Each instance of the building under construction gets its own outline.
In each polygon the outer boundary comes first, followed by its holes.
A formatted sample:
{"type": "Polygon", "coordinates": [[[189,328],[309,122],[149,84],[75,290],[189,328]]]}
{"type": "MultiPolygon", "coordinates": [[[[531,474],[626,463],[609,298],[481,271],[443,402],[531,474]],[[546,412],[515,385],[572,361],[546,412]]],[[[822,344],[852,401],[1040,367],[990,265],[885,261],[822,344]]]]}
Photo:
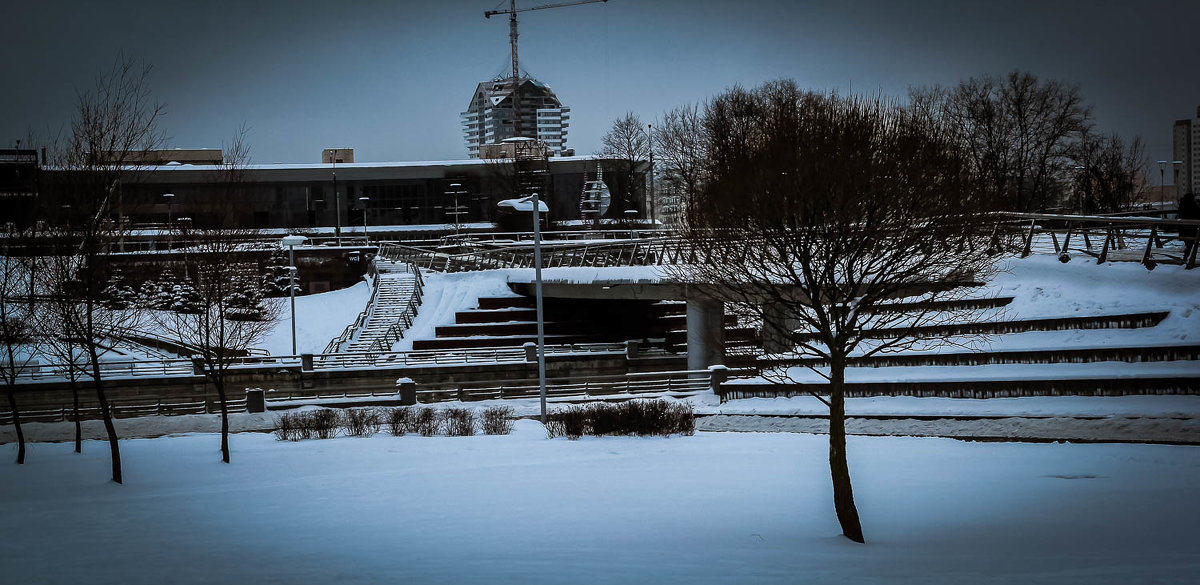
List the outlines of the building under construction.
{"type": "Polygon", "coordinates": [[[574,152],[565,148],[570,116],[570,108],[563,105],[549,86],[531,77],[520,77],[518,84],[519,105],[514,97],[512,77],[500,77],[478,84],[467,110],[461,113],[465,140],[470,158],[488,158],[483,149],[484,145],[500,143],[506,139],[520,137],[536,139],[546,145],[549,156],[571,156],[574,152]]]}

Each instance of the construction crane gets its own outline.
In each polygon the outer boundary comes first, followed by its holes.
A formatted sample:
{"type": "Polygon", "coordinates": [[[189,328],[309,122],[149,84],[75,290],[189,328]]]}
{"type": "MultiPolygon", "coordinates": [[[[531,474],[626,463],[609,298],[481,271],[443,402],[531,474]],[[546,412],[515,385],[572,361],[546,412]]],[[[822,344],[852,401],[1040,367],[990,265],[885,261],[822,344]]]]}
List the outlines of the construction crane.
{"type": "Polygon", "coordinates": [[[509,16],[512,69],[511,81],[514,119],[514,136],[520,137],[521,133],[521,117],[519,93],[519,78],[517,12],[522,12],[603,2],[607,2],[609,0],[581,0],[529,7],[529,8],[516,9],[516,0],[510,0],[509,10],[492,10],[484,12],[484,17],[490,19],[492,15],[508,14],[509,16]]]}

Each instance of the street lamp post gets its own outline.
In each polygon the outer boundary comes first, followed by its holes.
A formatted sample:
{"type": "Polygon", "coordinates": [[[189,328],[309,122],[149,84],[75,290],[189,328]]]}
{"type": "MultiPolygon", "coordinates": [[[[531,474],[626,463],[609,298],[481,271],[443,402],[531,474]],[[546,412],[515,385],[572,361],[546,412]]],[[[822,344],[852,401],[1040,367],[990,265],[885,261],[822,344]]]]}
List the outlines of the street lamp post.
{"type": "Polygon", "coordinates": [[[540,224],[540,202],[538,194],[535,190],[531,197],[533,211],[535,283],[536,312],[537,320],[537,351],[539,382],[540,412],[540,420],[544,426],[547,422],[547,396],[544,346],[545,344],[544,331],[542,264],[542,246],[540,224]]]}
{"type": "MultiPolygon", "coordinates": [[[[332,180],[335,203],[335,237],[337,246],[341,247],[341,225],[340,202],[340,194],[338,193],[336,177],[336,170],[332,171],[332,180]]],[[[333,163],[333,168],[336,169],[336,160],[333,163]]]]}
{"type": "Polygon", "coordinates": [[[653,227],[656,223],[655,189],[654,178],[654,158],[653,141],[652,124],[647,124],[648,131],[647,136],[649,151],[649,171],[650,175],[649,186],[649,198],[651,226],[653,227]]]}
{"type": "MultiPolygon", "coordinates": [[[[1157,161],[1160,167],[1160,205],[1159,212],[1161,217],[1165,217],[1165,165],[1169,164],[1174,165],[1178,165],[1183,164],[1183,161],[1174,160],[1176,161],[1161,160],[1157,161]]],[[[1178,190],[1178,186],[1176,183],[1176,189],[1178,190]]],[[[1179,195],[1178,192],[1175,194],[1179,195]]]]}
{"type": "Polygon", "coordinates": [[[302,244],[308,239],[306,237],[297,235],[289,235],[282,238],[281,245],[289,248],[289,264],[288,268],[289,276],[289,284],[291,324],[292,350],[292,355],[297,355],[297,342],[295,308],[295,296],[297,269],[294,259],[294,246],[302,244]]]}
{"type": "Polygon", "coordinates": [[[359,199],[362,210],[363,216],[364,242],[369,244],[369,238],[367,234],[368,217],[367,219],[369,197],[361,196],[359,199]]]}
{"type": "Polygon", "coordinates": [[[174,193],[164,193],[162,196],[166,199],[168,206],[168,221],[165,228],[168,230],[168,251],[173,247],[173,227],[172,223],[173,209],[173,203],[174,193]]]}

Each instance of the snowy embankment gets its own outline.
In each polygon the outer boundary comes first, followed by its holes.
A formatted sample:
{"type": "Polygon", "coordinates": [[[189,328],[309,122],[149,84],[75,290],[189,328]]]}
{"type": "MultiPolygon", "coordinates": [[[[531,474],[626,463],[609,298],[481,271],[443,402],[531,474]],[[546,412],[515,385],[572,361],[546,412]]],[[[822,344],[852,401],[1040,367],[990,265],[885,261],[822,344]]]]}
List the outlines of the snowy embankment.
{"type": "MultiPolygon", "coordinates": [[[[261,433],[233,437],[233,465],[219,463],[216,434],[123,441],[126,485],[107,482],[108,453],[101,442],[87,442],[83,455],[74,455],[69,444],[31,444],[27,466],[0,465],[0,513],[12,538],[0,551],[4,582],[21,583],[562,583],[1049,583],[1189,582],[1200,570],[1200,509],[1195,504],[1195,486],[1200,483],[1199,448],[1167,446],[966,443],[948,439],[849,438],[851,475],[869,544],[857,546],[841,538],[832,510],[824,436],[771,433],[699,433],[695,437],[547,439],[539,424],[526,420],[508,437],[427,438],[383,436],[283,443],[261,433]]],[[[16,446],[5,445],[0,456],[12,458],[16,446]]]]}
{"type": "MultiPolygon", "coordinates": [[[[360,312],[364,310],[371,293],[369,283],[360,282],[350,287],[329,292],[296,297],[297,353],[322,353],[330,340],[340,335],[346,326],[354,322],[360,312]]],[[[254,345],[267,350],[271,355],[292,355],[292,336],[290,314],[290,298],[271,299],[281,305],[280,318],[262,340],[254,345]]]]}

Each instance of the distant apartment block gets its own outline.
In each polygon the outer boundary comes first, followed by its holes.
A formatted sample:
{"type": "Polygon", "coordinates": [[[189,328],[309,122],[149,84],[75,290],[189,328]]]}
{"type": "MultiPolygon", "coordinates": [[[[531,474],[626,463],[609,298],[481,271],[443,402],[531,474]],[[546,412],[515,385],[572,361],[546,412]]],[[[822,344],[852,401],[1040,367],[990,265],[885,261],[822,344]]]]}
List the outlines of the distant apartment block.
{"type": "Polygon", "coordinates": [[[519,80],[519,108],[514,107],[511,78],[503,77],[478,84],[467,111],[461,113],[464,136],[470,158],[480,158],[483,145],[500,143],[506,139],[520,137],[536,139],[545,144],[551,157],[574,154],[565,148],[570,116],[570,108],[562,105],[558,98],[548,85],[530,77],[524,77],[519,80]],[[516,112],[518,108],[520,113],[520,133],[516,129],[516,112]]]}
{"type": "Polygon", "coordinates": [[[1183,163],[1176,168],[1175,181],[1177,193],[1200,193],[1200,107],[1198,107],[1196,118],[1177,120],[1174,125],[1173,132],[1173,158],[1183,163]]]}

